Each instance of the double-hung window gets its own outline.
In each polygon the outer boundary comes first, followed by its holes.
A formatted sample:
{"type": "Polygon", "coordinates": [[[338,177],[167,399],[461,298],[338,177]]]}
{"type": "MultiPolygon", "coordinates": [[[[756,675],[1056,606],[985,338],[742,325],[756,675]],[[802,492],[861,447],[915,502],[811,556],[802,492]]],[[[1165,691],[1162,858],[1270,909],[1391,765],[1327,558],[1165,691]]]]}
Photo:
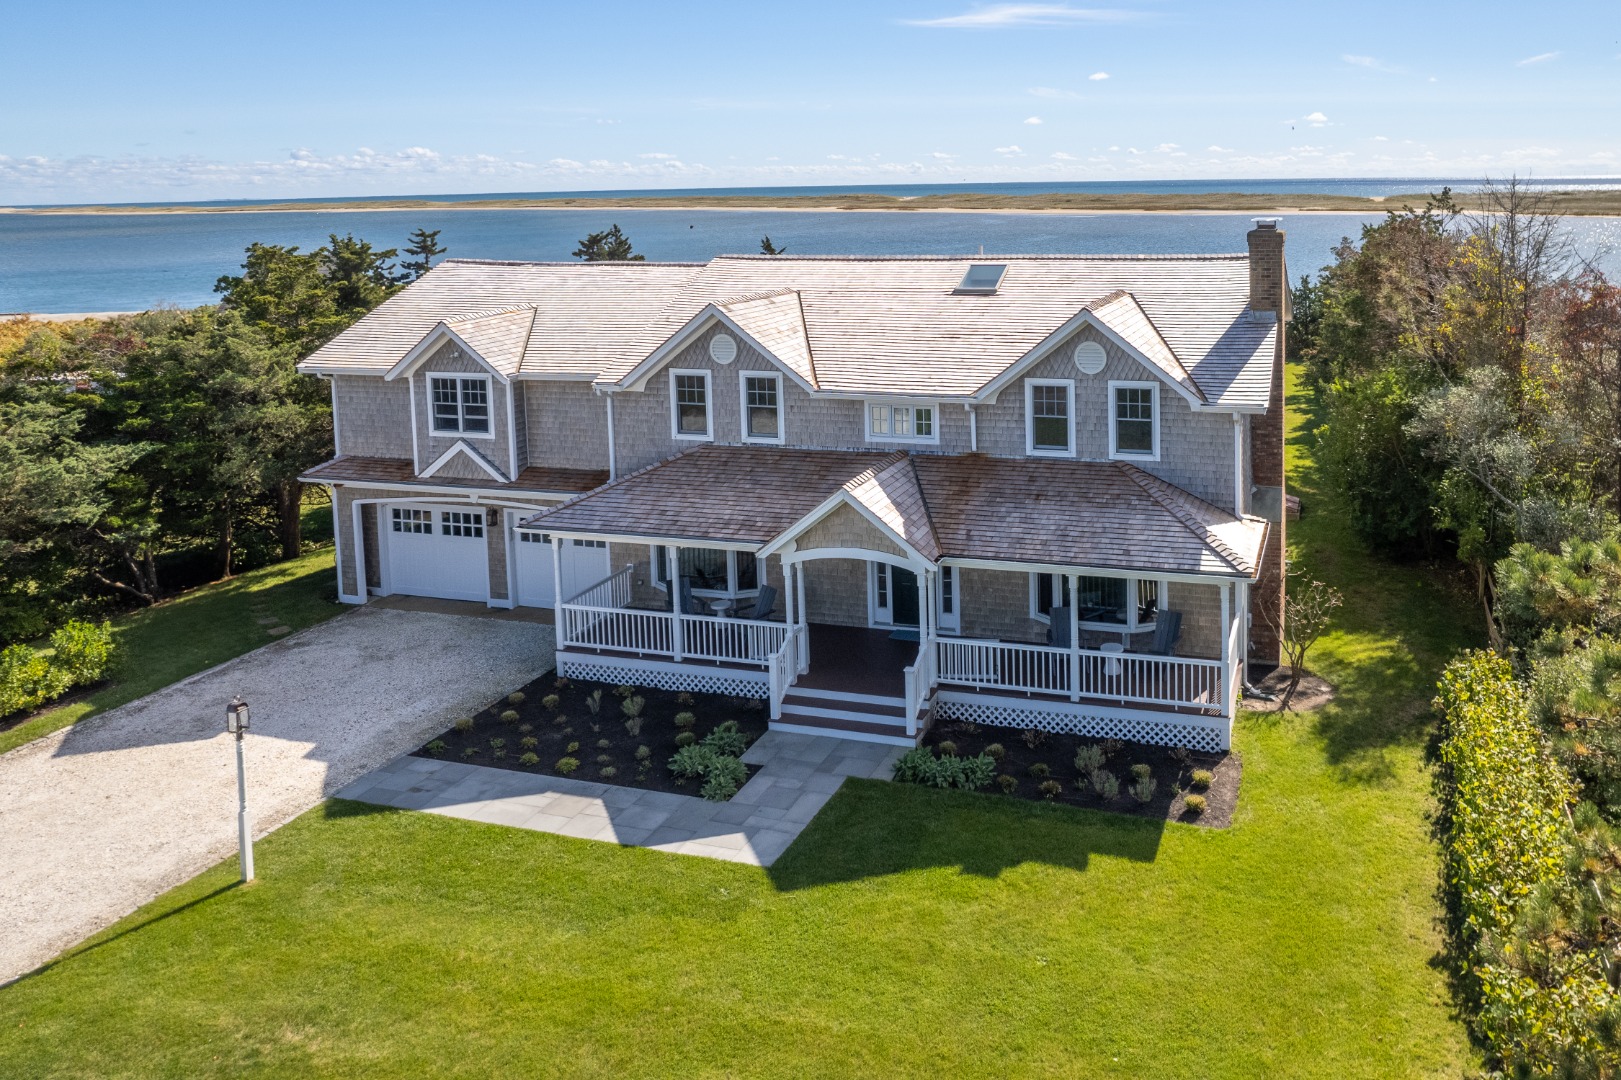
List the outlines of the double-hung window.
{"type": "MultiPolygon", "coordinates": [[[[1164,584],[1160,579],[1113,577],[1079,576],[1074,598],[1079,624],[1086,628],[1133,633],[1153,629],[1163,596],[1164,584]]],[[[1041,620],[1049,620],[1054,607],[1070,607],[1072,601],[1068,575],[1039,573],[1031,575],[1031,616],[1041,620]]]]}
{"type": "MultiPolygon", "coordinates": [[[[694,593],[715,597],[755,595],[759,588],[758,564],[754,554],[749,552],[701,548],[679,548],[677,574],[687,579],[694,593]]],[[[651,550],[655,585],[661,589],[669,589],[669,548],[655,545],[651,550]]]]}
{"type": "Polygon", "coordinates": [[[781,443],[783,439],[781,375],[767,373],[742,373],[740,389],[742,405],[742,441],[761,443],[781,443]]]}
{"type": "Polygon", "coordinates": [[[1157,460],[1159,456],[1158,405],[1158,384],[1143,382],[1110,382],[1110,454],[1111,458],[1157,460]]]}
{"type": "Polygon", "coordinates": [[[1026,380],[1027,450],[1031,455],[1074,456],[1074,411],[1075,383],[1069,380],[1033,380],[1026,380]]]}
{"type": "Polygon", "coordinates": [[[671,371],[672,434],[677,438],[692,439],[707,439],[711,437],[711,398],[709,373],[705,371],[671,371]]]}
{"type": "Polygon", "coordinates": [[[909,442],[938,443],[937,410],[933,402],[870,402],[866,404],[867,420],[867,441],[872,442],[909,442]]]}
{"type": "Polygon", "coordinates": [[[487,437],[491,436],[491,405],[490,379],[484,376],[430,375],[429,382],[431,401],[431,427],[434,434],[460,434],[487,437]]]}

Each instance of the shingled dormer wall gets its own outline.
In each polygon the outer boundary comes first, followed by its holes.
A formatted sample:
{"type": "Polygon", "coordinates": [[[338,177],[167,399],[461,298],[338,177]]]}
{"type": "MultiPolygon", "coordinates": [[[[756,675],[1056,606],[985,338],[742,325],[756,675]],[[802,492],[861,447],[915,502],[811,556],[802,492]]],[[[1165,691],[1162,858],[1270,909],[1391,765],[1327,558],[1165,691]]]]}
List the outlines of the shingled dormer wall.
{"type": "Polygon", "coordinates": [[[1269,519],[1271,526],[1260,575],[1251,598],[1250,661],[1265,664],[1277,663],[1281,659],[1280,639],[1284,622],[1286,529],[1285,426],[1284,370],[1289,299],[1284,234],[1275,220],[1258,219],[1255,228],[1248,233],[1251,317],[1276,319],[1278,327],[1267,412],[1251,418],[1251,511],[1269,519]]]}

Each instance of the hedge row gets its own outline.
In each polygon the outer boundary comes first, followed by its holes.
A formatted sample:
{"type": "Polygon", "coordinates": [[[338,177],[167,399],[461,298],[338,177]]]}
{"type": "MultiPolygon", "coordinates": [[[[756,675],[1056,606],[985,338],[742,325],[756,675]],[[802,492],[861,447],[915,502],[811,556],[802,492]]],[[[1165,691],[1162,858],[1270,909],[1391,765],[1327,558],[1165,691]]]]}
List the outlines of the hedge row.
{"type": "Polygon", "coordinates": [[[1446,720],[1441,755],[1445,768],[1445,874],[1455,916],[1454,937],[1477,1005],[1476,1028],[1503,1063],[1518,1072],[1552,1076],[1575,1059],[1595,1063],[1610,1053],[1597,1035],[1601,1019],[1615,1008],[1617,998],[1604,976],[1603,960],[1597,952],[1567,954],[1557,966],[1558,974],[1527,964],[1521,908],[1529,898],[1568,886],[1572,840],[1565,809],[1575,796],[1570,778],[1548,753],[1507,660],[1490,652],[1468,652],[1449,665],[1442,677],[1436,704],[1446,720]]]}
{"type": "Polygon", "coordinates": [[[102,677],[111,659],[113,648],[110,625],[73,620],[51,634],[49,650],[39,651],[26,644],[17,644],[0,651],[0,717],[36,708],[59,697],[74,687],[94,683],[102,677]]]}

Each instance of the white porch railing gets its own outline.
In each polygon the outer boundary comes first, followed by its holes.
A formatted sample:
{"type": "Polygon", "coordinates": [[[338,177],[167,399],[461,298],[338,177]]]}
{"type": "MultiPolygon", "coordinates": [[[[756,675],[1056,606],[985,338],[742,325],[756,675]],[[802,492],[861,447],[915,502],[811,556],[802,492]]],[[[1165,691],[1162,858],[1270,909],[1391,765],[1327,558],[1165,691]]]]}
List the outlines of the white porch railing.
{"type": "Polygon", "coordinates": [[[904,670],[904,689],[906,729],[908,737],[916,737],[918,715],[930,697],[937,683],[937,654],[932,641],[924,641],[920,647],[916,662],[904,670]]]}
{"type": "Polygon", "coordinates": [[[1224,685],[1232,680],[1223,661],[1180,657],[1154,656],[964,639],[938,639],[936,649],[939,682],[985,689],[1108,699],[1121,702],[1226,709],[1230,695],[1224,685]],[[1072,676],[1072,658],[1079,660],[1072,676]]]}
{"type": "Polygon", "coordinates": [[[784,636],[782,643],[768,658],[767,665],[769,692],[770,717],[773,721],[781,719],[783,703],[787,693],[797,677],[800,640],[805,634],[804,626],[797,626],[784,636]]]}
{"type": "Polygon", "coordinates": [[[630,601],[630,573],[622,571],[588,588],[574,600],[557,605],[558,648],[589,648],[656,656],[677,661],[688,659],[766,666],[770,658],[782,649],[789,631],[785,623],[701,615],[678,615],[663,611],[634,609],[622,605],[630,601]],[[586,599],[621,598],[621,603],[585,603],[586,599]]]}
{"type": "Polygon", "coordinates": [[[672,640],[672,616],[668,613],[620,608],[564,604],[559,606],[559,647],[580,646],[646,654],[673,655],[672,640]]]}
{"type": "Polygon", "coordinates": [[[593,608],[624,608],[630,603],[634,565],[628,564],[622,568],[565,600],[565,604],[593,608]]]}
{"type": "Polygon", "coordinates": [[[681,619],[684,654],[689,657],[710,660],[764,663],[781,649],[787,636],[786,623],[707,616],[683,615],[681,619]]]}

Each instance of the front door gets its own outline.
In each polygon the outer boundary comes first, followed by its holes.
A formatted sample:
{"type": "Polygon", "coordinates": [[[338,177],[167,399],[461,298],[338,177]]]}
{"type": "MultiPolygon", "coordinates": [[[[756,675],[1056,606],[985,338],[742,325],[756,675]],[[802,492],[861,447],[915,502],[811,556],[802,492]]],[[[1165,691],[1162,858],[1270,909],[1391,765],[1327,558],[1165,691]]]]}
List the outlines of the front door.
{"type": "Polygon", "coordinates": [[[919,626],[919,600],[917,574],[905,568],[890,566],[889,571],[893,593],[892,602],[892,621],[895,626],[919,626]]]}

